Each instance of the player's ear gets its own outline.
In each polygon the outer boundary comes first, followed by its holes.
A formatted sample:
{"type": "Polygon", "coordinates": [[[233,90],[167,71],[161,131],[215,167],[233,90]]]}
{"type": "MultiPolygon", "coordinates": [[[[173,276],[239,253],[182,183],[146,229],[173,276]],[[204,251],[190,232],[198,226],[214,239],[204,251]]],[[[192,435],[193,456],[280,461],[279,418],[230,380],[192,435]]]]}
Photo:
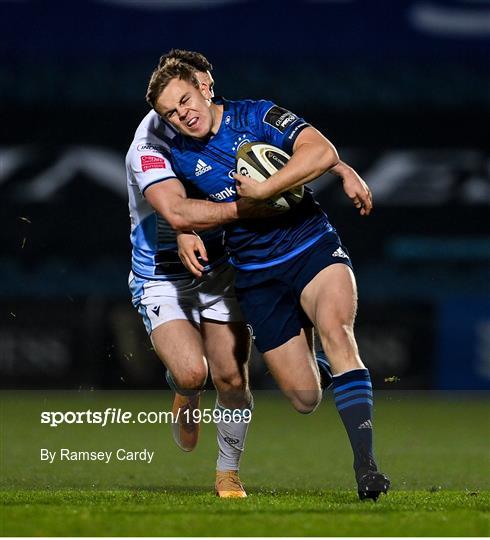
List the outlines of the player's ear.
{"type": "Polygon", "coordinates": [[[208,83],[204,81],[200,81],[199,87],[202,94],[206,100],[207,100],[211,99],[212,95],[210,91],[209,85],[208,83]]]}

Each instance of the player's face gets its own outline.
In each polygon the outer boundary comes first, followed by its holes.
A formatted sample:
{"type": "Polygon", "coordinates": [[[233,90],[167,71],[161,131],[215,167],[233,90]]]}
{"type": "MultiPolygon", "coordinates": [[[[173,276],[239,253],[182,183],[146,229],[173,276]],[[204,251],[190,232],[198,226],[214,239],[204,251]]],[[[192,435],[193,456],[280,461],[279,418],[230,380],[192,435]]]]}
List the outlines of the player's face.
{"type": "Polygon", "coordinates": [[[176,78],[171,80],[159,97],[156,103],[156,110],[163,118],[169,122],[179,131],[183,134],[195,138],[205,138],[212,132],[214,117],[210,109],[211,102],[210,99],[206,99],[201,90],[197,88],[190,82],[176,78]]]}

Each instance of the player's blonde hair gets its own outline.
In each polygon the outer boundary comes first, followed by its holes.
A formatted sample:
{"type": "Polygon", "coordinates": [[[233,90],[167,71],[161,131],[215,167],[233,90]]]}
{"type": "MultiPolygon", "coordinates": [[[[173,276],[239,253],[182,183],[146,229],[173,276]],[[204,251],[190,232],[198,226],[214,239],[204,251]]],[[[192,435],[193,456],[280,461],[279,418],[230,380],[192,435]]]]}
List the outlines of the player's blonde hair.
{"type": "Polygon", "coordinates": [[[175,58],[169,58],[164,62],[162,66],[156,68],[151,75],[146,95],[146,100],[154,110],[156,107],[156,103],[158,99],[171,80],[175,79],[179,79],[187,81],[197,88],[199,88],[199,83],[197,78],[195,75],[195,69],[190,65],[175,58]]]}

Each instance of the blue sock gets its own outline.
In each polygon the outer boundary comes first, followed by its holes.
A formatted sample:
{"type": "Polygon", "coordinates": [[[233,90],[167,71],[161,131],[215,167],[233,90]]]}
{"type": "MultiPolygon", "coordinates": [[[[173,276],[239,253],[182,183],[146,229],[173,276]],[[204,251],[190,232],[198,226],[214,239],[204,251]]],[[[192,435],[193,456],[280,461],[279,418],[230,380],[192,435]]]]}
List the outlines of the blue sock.
{"type": "Polygon", "coordinates": [[[326,355],[323,350],[319,350],[315,352],[315,356],[319,371],[320,375],[321,382],[321,386],[322,390],[328,389],[332,383],[332,374],[329,362],[326,355]]]}
{"type": "Polygon", "coordinates": [[[354,468],[356,472],[363,473],[368,470],[377,470],[373,452],[372,419],[373,394],[369,371],[365,369],[356,369],[333,377],[333,388],[335,403],[349,437],[354,456],[354,468]]]}

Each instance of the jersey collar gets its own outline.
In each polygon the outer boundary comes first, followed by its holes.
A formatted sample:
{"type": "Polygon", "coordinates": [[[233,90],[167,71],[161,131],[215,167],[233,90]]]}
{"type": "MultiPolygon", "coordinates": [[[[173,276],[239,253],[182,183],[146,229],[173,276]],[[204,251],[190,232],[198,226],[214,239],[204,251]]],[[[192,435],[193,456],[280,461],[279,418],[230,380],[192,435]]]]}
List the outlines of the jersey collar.
{"type": "Polygon", "coordinates": [[[229,101],[222,96],[217,96],[212,98],[211,97],[212,102],[218,105],[223,105],[223,111],[227,111],[230,109],[229,102],[229,101]]]}

